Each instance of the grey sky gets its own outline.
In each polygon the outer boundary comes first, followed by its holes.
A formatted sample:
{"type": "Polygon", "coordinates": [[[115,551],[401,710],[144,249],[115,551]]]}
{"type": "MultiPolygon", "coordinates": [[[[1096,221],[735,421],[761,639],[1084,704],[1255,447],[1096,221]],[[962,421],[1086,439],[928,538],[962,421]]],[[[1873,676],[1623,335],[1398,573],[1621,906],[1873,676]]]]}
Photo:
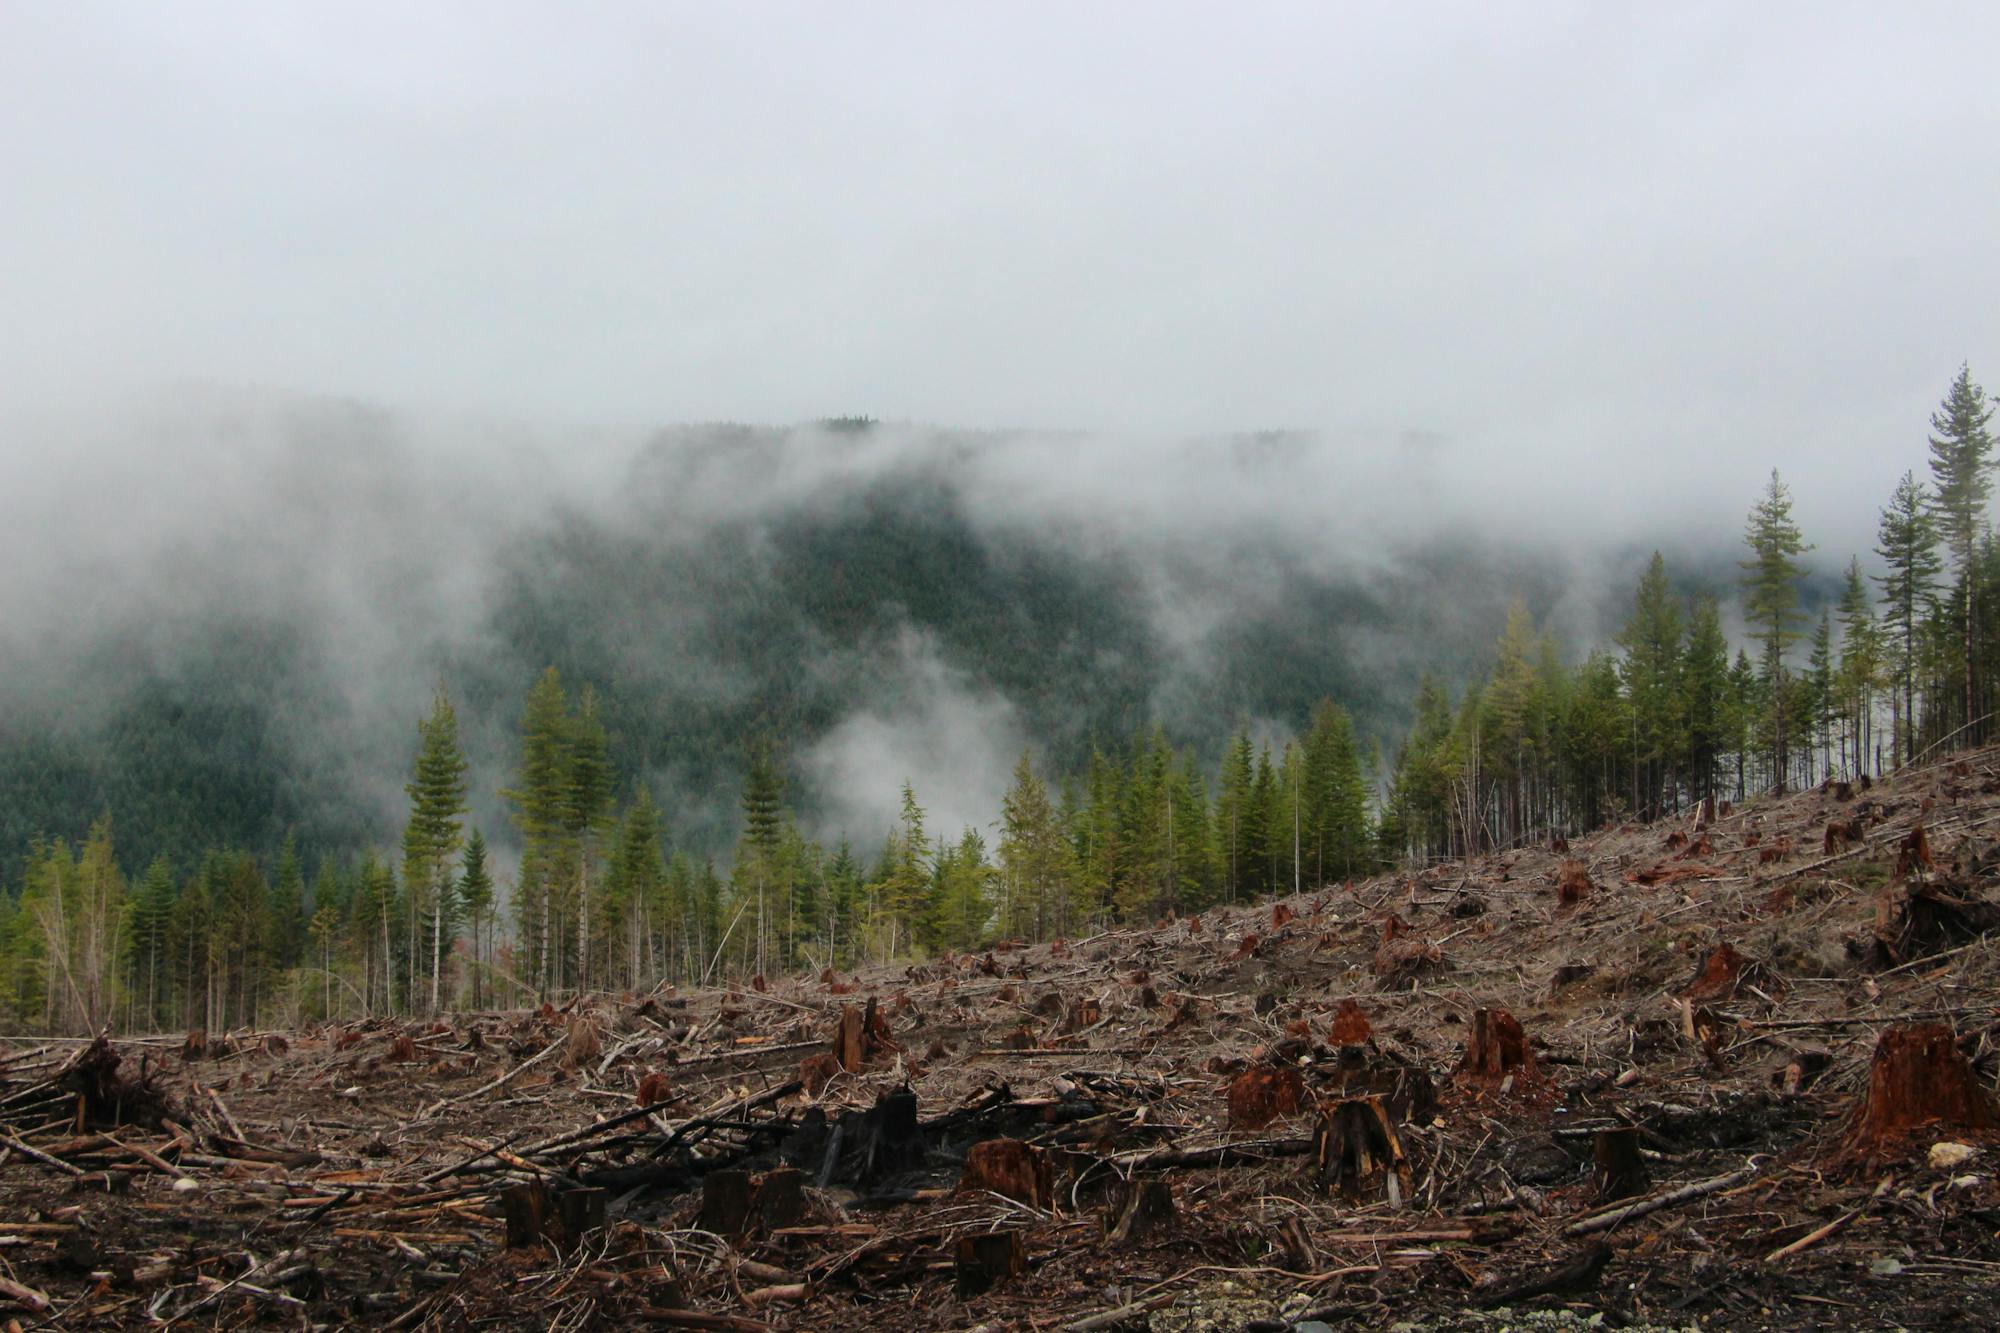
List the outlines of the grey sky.
{"type": "Polygon", "coordinates": [[[1859,470],[1871,507],[1921,447],[1923,420],[1961,358],[2000,380],[2000,8],[1988,5],[504,5],[36,4],[0,8],[0,391],[18,401],[183,380],[352,395],[402,406],[560,421],[789,420],[845,411],[950,423],[1186,431],[1271,426],[1430,432],[1474,450],[1571,468],[1598,450],[1596,477],[1707,468],[1736,513],[1765,468],[1859,470]]]}

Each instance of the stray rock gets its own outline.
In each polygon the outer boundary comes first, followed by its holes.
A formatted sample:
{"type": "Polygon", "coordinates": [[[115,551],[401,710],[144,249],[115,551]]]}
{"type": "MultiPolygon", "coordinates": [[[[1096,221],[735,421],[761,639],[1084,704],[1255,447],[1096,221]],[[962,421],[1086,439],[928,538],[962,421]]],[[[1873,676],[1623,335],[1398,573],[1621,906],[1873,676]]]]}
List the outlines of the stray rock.
{"type": "Polygon", "coordinates": [[[1941,1141],[1930,1147],[1927,1164],[1934,1170],[1949,1171],[1963,1165],[1976,1155],[1976,1149],[1969,1145],[1951,1141],[1941,1141]]]}

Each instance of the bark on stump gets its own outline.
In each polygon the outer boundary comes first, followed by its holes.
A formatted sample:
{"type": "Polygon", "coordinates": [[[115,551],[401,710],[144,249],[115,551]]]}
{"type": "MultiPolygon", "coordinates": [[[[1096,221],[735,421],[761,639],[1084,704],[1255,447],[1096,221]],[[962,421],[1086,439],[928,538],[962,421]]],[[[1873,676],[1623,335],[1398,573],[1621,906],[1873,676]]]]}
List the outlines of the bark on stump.
{"type": "Polygon", "coordinates": [[[1872,1060],[1868,1092],[1847,1139],[1846,1155],[1853,1158],[1870,1158],[1908,1138],[1919,1129],[1958,1135],[1991,1136],[2000,1126],[2000,1110],[1957,1048],[1954,1031],[1946,1024],[1928,1023],[1893,1026],[1883,1031],[1872,1060]]]}
{"type": "Polygon", "coordinates": [[[987,1191],[1046,1211],[1053,1200],[1053,1165],[1047,1153],[1032,1145],[1014,1139],[995,1139],[974,1144],[968,1152],[958,1188],[965,1192],[987,1191]]]}
{"type": "Polygon", "coordinates": [[[1642,1193],[1649,1187],[1650,1177],[1639,1149],[1639,1130],[1628,1126],[1603,1130],[1595,1136],[1593,1181],[1596,1199],[1602,1204],[1642,1193]]]}
{"type": "Polygon", "coordinates": [[[1400,1207],[1410,1192],[1409,1169],[1390,1116],[1379,1096],[1342,1100],[1325,1106],[1315,1137],[1314,1162],[1321,1187],[1358,1204],[1385,1197],[1392,1207],[1400,1207]]]}
{"type": "Polygon", "coordinates": [[[956,1276],[958,1293],[963,1297],[982,1294],[1001,1282],[1024,1273],[1028,1264],[1024,1234],[1017,1230],[962,1236],[956,1247],[956,1276]]]}

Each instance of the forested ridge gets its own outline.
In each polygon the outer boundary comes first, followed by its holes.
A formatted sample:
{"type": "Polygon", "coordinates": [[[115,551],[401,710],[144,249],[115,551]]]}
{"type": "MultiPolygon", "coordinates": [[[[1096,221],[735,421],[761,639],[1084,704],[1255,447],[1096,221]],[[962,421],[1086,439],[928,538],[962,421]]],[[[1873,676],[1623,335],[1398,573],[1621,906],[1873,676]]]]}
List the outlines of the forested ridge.
{"type": "MultiPolygon", "coordinates": [[[[271,718],[332,692],[309,629],[258,613],[218,617],[91,721],[16,710],[0,740],[0,805],[16,850],[0,914],[6,1020],[22,1028],[200,1027],[511,1002],[525,997],[832,966],[1070,935],[1442,858],[1896,766],[1935,749],[1987,740],[2000,631],[2000,552],[1989,529],[1992,401],[1963,369],[1930,422],[1930,449],[1887,478],[1876,541],[1868,552],[1816,551],[1777,472],[1748,503],[1741,546],[1676,565],[1656,552],[1630,587],[1609,642],[1565,643],[1531,608],[1550,605],[1556,568],[1463,552],[1446,559],[1452,599],[1399,595],[1434,578],[1405,570],[1368,590],[1281,571],[1286,615],[1236,614],[1203,641],[1214,668],[1174,679],[1170,645],[1143,611],[1146,571],[1117,556],[1085,562],[963,522],[949,461],[775,516],[764,510],[703,526],[699,542],[660,542],[656,531],[717,496],[704,471],[762,449],[784,466],[775,440],[746,431],[656,453],[616,523],[571,510],[508,553],[477,646],[433,653],[434,697],[405,744],[395,819],[344,796],[338,775],[301,762],[271,718]],[[917,631],[970,682],[1010,699],[1029,737],[1001,806],[970,827],[945,827],[907,781],[894,826],[829,837],[803,760],[883,662],[867,652],[917,631]],[[1430,672],[1401,679],[1355,668],[1353,634],[1429,639],[1430,672]],[[665,614],[709,655],[658,660],[639,628],[665,614]],[[498,747],[504,776],[480,786],[479,746],[498,747]]],[[[143,659],[114,636],[74,667],[79,680],[111,679],[143,659]]],[[[825,433],[834,442],[869,434],[858,421],[825,433]]]]}

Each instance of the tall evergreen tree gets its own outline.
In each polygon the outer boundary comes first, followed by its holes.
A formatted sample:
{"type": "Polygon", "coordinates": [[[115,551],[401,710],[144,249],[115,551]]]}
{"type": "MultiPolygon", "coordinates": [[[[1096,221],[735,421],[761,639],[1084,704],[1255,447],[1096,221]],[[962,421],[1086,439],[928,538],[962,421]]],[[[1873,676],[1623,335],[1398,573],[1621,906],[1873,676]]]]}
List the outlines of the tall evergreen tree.
{"type": "Polygon", "coordinates": [[[1744,573],[1743,610],[1760,646],[1761,669],[1772,695],[1772,753],[1774,782],[1781,793],[1787,787],[1789,759],[1787,647],[1799,637],[1797,627],[1800,619],[1798,582],[1805,570],[1796,558],[1810,551],[1791,515],[1793,501],[1774,468],[1765,492],[1751,512],[1744,535],[1752,557],[1740,563],[1744,573]]]}
{"type": "Polygon", "coordinates": [[[466,809],[468,765],[460,746],[455,708],[442,682],[434,692],[431,710],[418,726],[419,741],[412,777],[404,789],[412,805],[404,836],[403,887],[410,906],[410,998],[414,1002],[419,952],[428,953],[429,1007],[434,1012],[439,1008],[444,942],[453,918],[453,862],[463,844],[460,820],[466,809]],[[429,949],[420,951],[418,922],[428,918],[429,949]]]}
{"type": "Polygon", "coordinates": [[[1931,419],[1930,462],[1934,491],[1932,506],[1943,545],[1957,579],[1953,592],[1960,630],[1956,653],[1960,670],[1957,725],[1971,729],[1974,740],[1981,734],[1980,720],[1984,707],[1977,634],[1978,606],[1975,564],[1986,528],[1993,462],[1993,439],[1988,426],[1994,409],[1984,390],[1971,380],[1968,366],[1962,366],[1942,403],[1931,419]]]}
{"type": "Polygon", "coordinates": [[[1923,618],[1934,597],[1936,581],[1942,567],[1935,519],[1927,490],[1910,471],[1904,474],[1879,518],[1876,553],[1886,562],[1887,574],[1875,577],[1887,609],[1893,694],[1897,700],[1893,740],[1899,763],[1909,763],[1916,755],[1915,690],[1923,618]]]}
{"type": "Polygon", "coordinates": [[[483,946],[486,932],[490,930],[495,904],[495,887],[487,865],[487,846],[481,830],[474,826],[466,840],[456,894],[458,905],[465,912],[472,934],[471,1002],[476,1009],[484,1004],[484,971],[489,959],[483,946]]]}

